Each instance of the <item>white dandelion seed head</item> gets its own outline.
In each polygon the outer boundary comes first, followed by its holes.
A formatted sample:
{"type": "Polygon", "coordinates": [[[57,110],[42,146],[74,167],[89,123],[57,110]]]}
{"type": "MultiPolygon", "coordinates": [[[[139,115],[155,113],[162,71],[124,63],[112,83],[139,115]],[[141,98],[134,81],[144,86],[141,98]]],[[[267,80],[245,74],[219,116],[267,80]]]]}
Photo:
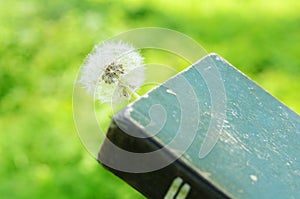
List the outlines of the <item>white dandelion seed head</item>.
{"type": "Polygon", "coordinates": [[[144,59],[136,49],[132,45],[119,41],[117,42],[103,42],[95,46],[94,50],[87,57],[82,69],[81,77],[79,81],[89,94],[94,94],[96,99],[102,102],[110,102],[113,100],[131,99],[131,93],[139,88],[143,83],[145,78],[144,75],[144,67],[143,63],[144,59]]]}

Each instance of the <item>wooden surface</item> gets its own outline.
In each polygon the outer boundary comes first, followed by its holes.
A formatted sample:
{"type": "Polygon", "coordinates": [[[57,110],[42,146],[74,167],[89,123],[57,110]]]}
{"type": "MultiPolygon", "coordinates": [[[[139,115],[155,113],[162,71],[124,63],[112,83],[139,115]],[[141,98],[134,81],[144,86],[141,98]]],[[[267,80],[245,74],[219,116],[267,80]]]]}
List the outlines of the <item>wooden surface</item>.
{"type": "Polygon", "coordinates": [[[184,143],[192,141],[190,145],[180,159],[184,163],[194,170],[199,175],[231,198],[251,199],[264,198],[300,198],[300,116],[291,110],[217,55],[212,54],[202,60],[183,72],[152,91],[145,97],[137,101],[115,116],[114,120],[119,124],[123,122],[122,118],[127,117],[128,121],[140,128],[146,136],[151,136],[158,143],[162,145],[169,145],[167,149],[172,153],[176,154],[176,150],[185,148],[184,143]],[[210,152],[204,158],[199,156],[199,152],[207,133],[211,120],[214,116],[212,112],[212,94],[207,83],[199,71],[207,67],[207,60],[212,60],[220,73],[225,90],[225,107],[225,118],[221,130],[217,141],[210,152]],[[179,135],[176,145],[171,145],[180,128],[185,128],[185,134],[179,135]],[[149,113],[150,108],[159,105],[164,108],[163,112],[159,110],[149,113]],[[194,137],[189,133],[193,130],[197,130],[194,137]],[[186,85],[182,85],[182,77],[186,85]],[[156,116],[161,114],[161,119],[156,116]],[[183,99],[185,104],[180,103],[183,99]],[[179,97],[183,95],[185,99],[179,97]]]}

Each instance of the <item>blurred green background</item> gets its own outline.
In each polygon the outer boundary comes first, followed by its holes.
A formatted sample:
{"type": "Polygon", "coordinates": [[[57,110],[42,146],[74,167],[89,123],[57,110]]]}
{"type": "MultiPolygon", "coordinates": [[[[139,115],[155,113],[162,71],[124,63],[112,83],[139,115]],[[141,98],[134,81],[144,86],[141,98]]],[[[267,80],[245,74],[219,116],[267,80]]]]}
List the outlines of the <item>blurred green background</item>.
{"type": "Polygon", "coordinates": [[[126,184],[102,168],[84,149],[77,134],[72,117],[72,89],[78,70],[86,56],[96,43],[121,32],[138,27],[156,26],[173,29],[188,35],[201,43],[208,52],[216,52],[225,58],[298,113],[300,112],[300,61],[299,57],[300,53],[300,0],[249,0],[245,1],[233,0],[178,1],[174,0],[154,1],[139,0],[117,1],[91,0],[53,0],[49,1],[31,0],[0,0],[0,152],[0,199],[29,198],[101,198],[145,198],[126,184]]]}

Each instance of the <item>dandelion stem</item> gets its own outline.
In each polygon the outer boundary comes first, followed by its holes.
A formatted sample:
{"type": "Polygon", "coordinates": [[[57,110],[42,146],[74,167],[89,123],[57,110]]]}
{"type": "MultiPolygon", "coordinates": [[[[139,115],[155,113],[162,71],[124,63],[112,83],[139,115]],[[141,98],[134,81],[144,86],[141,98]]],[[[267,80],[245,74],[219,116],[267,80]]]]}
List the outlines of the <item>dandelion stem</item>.
{"type": "Polygon", "coordinates": [[[139,99],[141,96],[136,93],[135,91],[130,88],[131,87],[126,85],[128,84],[126,84],[121,81],[119,81],[119,84],[126,89],[126,91],[130,92],[127,94],[132,95],[133,95],[135,99],[139,99]]]}
{"type": "Polygon", "coordinates": [[[141,96],[137,94],[137,93],[133,91],[132,93],[136,99],[139,99],[141,96]]]}

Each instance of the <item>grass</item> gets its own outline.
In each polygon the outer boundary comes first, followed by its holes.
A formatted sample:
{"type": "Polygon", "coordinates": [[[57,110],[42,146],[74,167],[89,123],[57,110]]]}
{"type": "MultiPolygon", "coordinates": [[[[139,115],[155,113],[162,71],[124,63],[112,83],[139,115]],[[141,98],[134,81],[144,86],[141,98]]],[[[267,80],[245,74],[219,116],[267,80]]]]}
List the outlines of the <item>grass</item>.
{"type": "Polygon", "coordinates": [[[227,1],[142,1],[132,0],[128,1],[76,0],[63,1],[61,0],[45,1],[32,0],[22,1],[13,0],[9,1],[0,0],[0,121],[0,194],[3,199],[26,198],[130,198],[145,198],[122,181],[105,170],[85,151],[77,135],[72,116],[72,91],[77,72],[85,57],[96,43],[120,32],[139,27],[156,26],[174,29],[190,36],[199,42],[210,52],[217,52],[297,112],[300,113],[299,90],[300,61],[299,57],[300,28],[299,1],[288,0],[284,1],[252,0],[243,2],[231,0],[227,1]]]}

